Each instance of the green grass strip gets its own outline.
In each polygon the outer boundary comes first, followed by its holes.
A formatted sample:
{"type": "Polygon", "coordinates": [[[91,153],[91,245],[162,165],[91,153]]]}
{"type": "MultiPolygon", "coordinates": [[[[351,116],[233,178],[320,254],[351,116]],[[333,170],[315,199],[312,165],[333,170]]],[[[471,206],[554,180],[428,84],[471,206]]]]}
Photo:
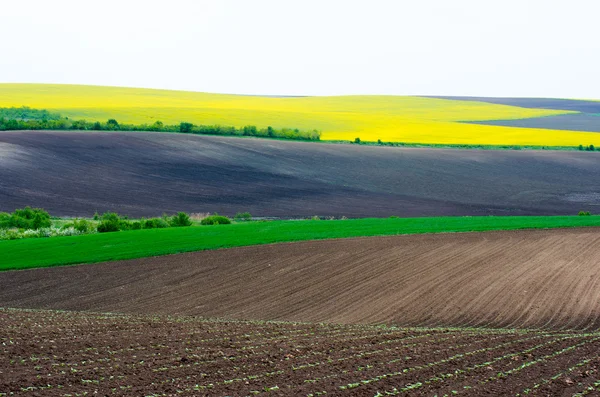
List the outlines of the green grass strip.
{"type": "Polygon", "coordinates": [[[12,270],[138,258],[185,252],[285,242],[368,236],[454,232],[555,228],[600,226],[600,216],[517,216],[497,217],[480,217],[381,218],[322,221],[317,220],[253,222],[225,225],[143,230],[65,237],[40,238],[6,241],[0,241],[0,270],[12,270]]]}

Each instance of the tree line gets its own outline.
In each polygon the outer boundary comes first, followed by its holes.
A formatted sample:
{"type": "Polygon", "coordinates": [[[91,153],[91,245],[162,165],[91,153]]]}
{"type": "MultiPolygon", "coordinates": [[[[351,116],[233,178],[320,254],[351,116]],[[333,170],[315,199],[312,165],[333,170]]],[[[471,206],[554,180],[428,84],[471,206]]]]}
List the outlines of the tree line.
{"type": "Polygon", "coordinates": [[[163,124],[160,120],[150,124],[132,124],[120,123],[114,119],[110,119],[105,122],[96,121],[92,122],[84,120],[73,120],[45,110],[34,109],[27,107],[16,108],[0,108],[0,131],[13,130],[70,130],[93,131],[143,131],[168,132],[215,135],[251,136],[258,137],[288,139],[318,141],[321,134],[318,130],[309,131],[290,128],[274,128],[270,126],[263,128],[259,128],[253,125],[249,125],[242,127],[215,125],[198,125],[188,122],[182,122],[178,124],[163,124]]]}

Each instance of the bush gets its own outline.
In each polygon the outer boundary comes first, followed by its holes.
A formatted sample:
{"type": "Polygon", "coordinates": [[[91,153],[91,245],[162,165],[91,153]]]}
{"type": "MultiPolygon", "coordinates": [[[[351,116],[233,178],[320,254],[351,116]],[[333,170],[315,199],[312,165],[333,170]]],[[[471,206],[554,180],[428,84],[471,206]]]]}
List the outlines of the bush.
{"type": "Polygon", "coordinates": [[[84,219],[78,220],[80,219],[76,219],[72,222],[63,225],[60,229],[62,231],[69,229],[72,229],[76,231],[80,234],[86,234],[94,232],[97,229],[93,222],[88,221],[84,219]]]}
{"type": "Polygon", "coordinates": [[[201,222],[202,225],[215,225],[230,224],[231,220],[227,217],[218,215],[213,215],[203,219],[201,222]]]}
{"type": "Polygon", "coordinates": [[[4,212],[0,212],[0,229],[6,229],[10,228],[10,214],[4,212]]]}
{"type": "Polygon", "coordinates": [[[577,214],[580,216],[589,216],[592,214],[588,211],[581,211],[577,214]]]}
{"type": "Polygon", "coordinates": [[[142,221],[141,224],[142,228],[145,229],[168,228],[170,226],[168,222],[165,219],[161,218],[150,218],[152,219],[147,219],[142,221]]]}
{"type": "Polygon", "coordinates": [[[93,223],[84,219],[75,219],[72,226],[75,230],[81,233],[90,233],[90,232],[94,231],[95,227],[93,223]]]}
{"type": "Polygon", "coordinates": [[[119,231],[119,227],[118,223],[113,222],[105,220],[104,220],[100,222],[97,227],[97,231],[100,233],[110,232],[114,232],[119,231]]]}
{"type": "Polygon", "coordinates": [[[170,226],[174,227],[178,227],[191,226],[192,224],[192,220],[191,222],[190,217],[187,213],[183,212],[179,212],[178,214],[172,217],[169,221],[170,226]]]}
{"type": "Polygon", "coordinates": [[[355,137],[354,143],[357,144],[361,144],[361,140],[358,136],[356,139],[355,137]]]}
{"type": "Polygon", "coordinates": [[[192,123],[185,122],[181,122],[180,124],[179,131],[182,133],[191,133],[194,126],[192,123]]]}
{"type": "Polygon", "coordinates": [[[22,234],[15,230],[6,230],[4,231],[0,231],[0,240],[14,240],[23,238],[22,234]]]}
{"type": "Polygon", "coordinates": [[[249,126],[244,126],[242,129],[244,137],[245,136],[256,136],[257,134],[257,127],[252,125],[247,125],[249,126]]]}
{"type": "Polygon", "coordinates": [[[100,217],[101,221],[96,230],[101,233],[108,232],[113,232],[123,230],[132,230],[132,223],[125,218],[121,218],[117,213],[107,212],[100,217]]]}
{"type": "MultiPolygon", "coordinates": [[[[40,208],[36,208],[25,207],[25,208],[16,210],[10,215],[10,219],[8,221],[8,227],[23,229],[27,229],[36,230],[42,228],[47,228],[51,226],[50,216],[47,212],[40,208]]],[[[6,221],[6,215],[4,212],[0,219],[0,227],[5,227],[6,221]]]]}
{"type": "Polygon", "coordinates": [[[114,119],[109,119],[106,124],[106,129],[112,131],[118,131],[120,128],[120,126],[118,122],[114,119]]]}
{"type": "Polygon", "coordinates": [[[235,220],[238,221],[250,221],[252,217],[250,213],[248,212],[238,212],[234,217],[235,220]]]}
{"type": "Polygon", "coordinates": [[[18,230],[14,229],[4,230],[0,230],[0,240],[11,240],[33,238],[39,238],[61,236],[71,236],[84,234],[71,227],[63,227],[61,228],[44,228],[37,230],[18,230]]]}

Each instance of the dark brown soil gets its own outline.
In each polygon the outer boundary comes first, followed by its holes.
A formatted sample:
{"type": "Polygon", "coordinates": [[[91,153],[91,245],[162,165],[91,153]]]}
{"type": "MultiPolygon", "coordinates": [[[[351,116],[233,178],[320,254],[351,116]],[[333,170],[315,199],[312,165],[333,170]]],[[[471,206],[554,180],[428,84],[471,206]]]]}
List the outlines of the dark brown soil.
{"type": "Polygon", "coordinates": [[[574,214],[581,210],[597,212],[600,206],[600,158],[597,153],[529,151],[490,151],[373,147],[155,133],[25,132],[0,132],[0,211],[9,211],[28,205],[45,208],[55,215],[90,216],[96,211],[115,211],[132,216],[152,216],[179,211],[196,212],[217,212],[229,215],[249,210],[254,216],[299,217],[316,215],[357,217],[382,216],[574,214]]]}
{"type": "Polygon", "coordinates": [[[78,310],[103,312],[154,313],[260,320],[281,320],[350,323],[381,323],[414,326],[455,326],[524,327],[550,329],[600,329],[600,233],[591,228],[578,230],[522,231],[400,236],[303,242],[192,253],[98,264],[0,273],[0,303],[6,307],[78,310]]]}
{"type": "Polygon", "coordinates": [[[191,317],[137,316],[85,313],[0,309],[0,396],[78,396],[89,395],[112,396],[236,396],[259,395],[292,396],[342,395],[355,396],[396,395],[427,396],[439,395],[494,396],[534,395],[543,396],[569,396],[584,391],[589,395],[598,395],[600,334],[559,333],[555,332],[427,329],[402,329],[368,326],[214,321],[191,317]]]}

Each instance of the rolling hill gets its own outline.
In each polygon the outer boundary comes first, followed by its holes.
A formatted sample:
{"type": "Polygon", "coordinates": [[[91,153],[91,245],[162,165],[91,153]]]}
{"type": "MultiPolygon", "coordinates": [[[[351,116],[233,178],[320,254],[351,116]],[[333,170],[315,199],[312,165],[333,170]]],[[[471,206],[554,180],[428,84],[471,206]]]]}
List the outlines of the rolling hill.
{"type": "Polygon", "coordinates": [[[556,129],[546,129],[552,126],[541,125],[544,129],[471,124],[462,121],[482,122],[493,120],[517,120],[578,113],[573,110],[521,107],[519,103],[502,104],[456,98],[446,99],[423,97],[385,96],[281,97],[264,97],[146,89],[68,85],[32,84],[0,84],[0,107],[24,106],[55,111],[71,118],[105,122],[110,117],[126,123],[153,123],[158,120],[172,124],[184,122],[241,126],[249,125],[298,128],[305,130],[321,130],[323,140],[353,140],[358,137],[364,141],[377,141],[434,144],[572,146],[593,144],[600,147],[600,135],[588,132],[568,131],[570,125],[558,122],[556,129]]]}
{"type": "Polygon", "coordinates": [[[0,211],[10,211],[28,205],[45,208],[55,216],[91,216],[95,212],[114,211],[131,216],[156,216],[166,212],[217,212],[229,215],[246,211],[261,217],[304,217],[312,215],[358,217],[468,215],[575,215],[581,210],[597,213],[600,206],[600,162],[596,152],[562,151],[496,151],[385,147],[313,143],[160,133],[136,133],[8,131],[0,133],[0,211]]]}

